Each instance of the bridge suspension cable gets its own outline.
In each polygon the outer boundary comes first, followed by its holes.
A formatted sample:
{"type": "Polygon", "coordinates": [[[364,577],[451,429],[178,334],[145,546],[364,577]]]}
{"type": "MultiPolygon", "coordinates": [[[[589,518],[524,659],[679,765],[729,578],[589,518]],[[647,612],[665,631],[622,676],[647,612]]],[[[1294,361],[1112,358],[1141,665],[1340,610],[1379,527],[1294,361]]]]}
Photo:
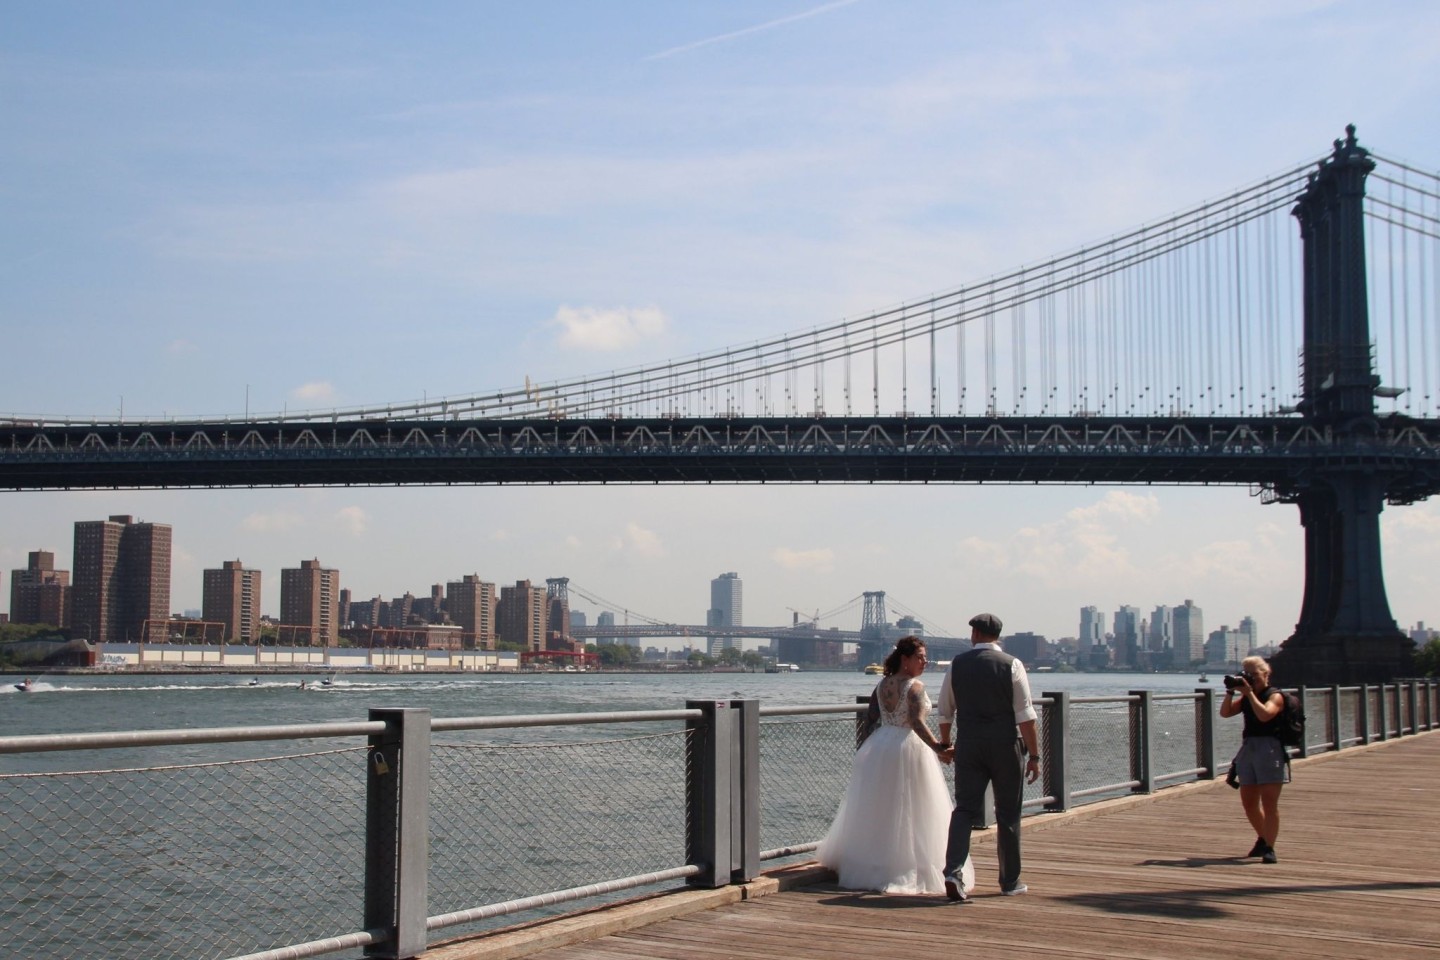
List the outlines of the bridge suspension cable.
{"type": "MultiPolygon", "coordinates": [[[[601,373],[452,397],[333,410],[290,411],[245,419],[292,423],[371,420],[387,423],[460,419],[889,416],[1253,416],[1287,411],[1300,397],[1301,255],[1291,208],[1315,164],[1308,161],[1222,197],[1104,240],[985,280],[811,329],[659,363],[601,373]]],[[[1433,416],[1440,383],[1440,184],[1436,174],[1372,154],[1377,164],[1365,208],[1371,263],[1370,303],[1384,398],[1399,399],[1403,411],[1433,416]]]]}

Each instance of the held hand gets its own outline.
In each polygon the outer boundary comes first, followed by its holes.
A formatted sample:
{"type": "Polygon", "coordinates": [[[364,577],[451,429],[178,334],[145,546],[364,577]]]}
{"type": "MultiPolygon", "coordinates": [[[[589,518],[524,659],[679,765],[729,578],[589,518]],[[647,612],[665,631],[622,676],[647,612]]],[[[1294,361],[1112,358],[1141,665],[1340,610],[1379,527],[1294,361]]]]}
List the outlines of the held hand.
{"type": "Polygon", "coordinates": [[[935,752],[941,763],[946,764],[953,762],[954,756],[954,746],[949,746],[935,752]]]}

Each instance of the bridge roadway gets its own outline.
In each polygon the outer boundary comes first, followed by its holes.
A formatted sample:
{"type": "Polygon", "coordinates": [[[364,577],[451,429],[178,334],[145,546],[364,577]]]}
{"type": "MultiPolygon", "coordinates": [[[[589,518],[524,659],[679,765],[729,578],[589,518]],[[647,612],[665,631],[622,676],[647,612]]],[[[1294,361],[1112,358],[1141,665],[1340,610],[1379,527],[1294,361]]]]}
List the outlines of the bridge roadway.
{"type": "Polygon", "coordinates": [[[0,489],[63,489],[450,484],[777,483],[802,482],[1256,484],[1284,490],[1315,470],[1351,470],[1385,474],[1390,503],[1410,502],[1440,491],[1440,420],[1379,416],[1373,432],[1339,431],[1299,416],[1228,417],[720,417],[364,420],[336,421],[298,415],[270,421],[81,422],[0,420],[0,489]]]}
{"type": "Polygon", "coordinates": [[[1263,960],[1286,957],[1356,960],[1435,960],[1440,954],[1440,847],[1435,797],[1440,794],[1440,732],[1431,732],[1295,761],[1293,783],[1284,789],[1278,865],[1242,857],[1253,840],[1235,794],[1219,781],[1181,785],[1157,794],[1102,802],[1066,813],[1028,817],[1024,823],[1025,897],[1001,897],[995,885],[993,830],[976,837],[977,891],[973,903],[957,907],[938,897],[890,897],[841,891],[826,871],[802,867],[778,871],[741,888],[681,892],[438,947],[424,954],[428,960],[492,960],[529,955],[535,960],[838,960],[864,956],[1014,960],[1039,957],[1080,960],[1165,960],[1203,956],[1263,960]]]}

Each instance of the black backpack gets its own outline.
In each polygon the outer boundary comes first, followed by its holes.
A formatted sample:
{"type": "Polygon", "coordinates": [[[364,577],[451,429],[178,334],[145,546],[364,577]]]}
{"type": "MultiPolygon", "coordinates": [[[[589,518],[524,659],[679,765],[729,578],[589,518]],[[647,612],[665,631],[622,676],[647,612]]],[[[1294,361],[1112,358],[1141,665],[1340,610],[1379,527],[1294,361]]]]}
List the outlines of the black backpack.
{"type": "Polygon", "coordinates": [[[1303,702],[1297,694],[1287,691],[1281,691],[1283,699],[1279,720],[1279,739],[1284,747],[1302,747],[1305,743],[1305,729],[1306,719],[1303,702]]]}

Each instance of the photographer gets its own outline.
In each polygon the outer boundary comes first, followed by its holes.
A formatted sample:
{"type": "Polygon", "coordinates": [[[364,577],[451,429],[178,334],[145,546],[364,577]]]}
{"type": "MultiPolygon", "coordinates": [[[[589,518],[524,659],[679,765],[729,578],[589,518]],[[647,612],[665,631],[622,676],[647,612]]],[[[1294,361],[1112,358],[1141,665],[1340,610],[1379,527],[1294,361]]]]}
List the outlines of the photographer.
{"type": "Polygon", "coordinates": [[[1242,661],[1242,673],[1238,676],[1225,676],[1226,694],[1218,712],[1223,719],[1243,714],[1244,722],[1242,745],[1234,760],[1233,768],[1238,777],[1241,802],[1247,817],[1257,833],[1257,840],[1247,856],[1260,856],[1265,864],[1278,862],[1274,847],[1279,828],[1278,804],[1283,784],[1289,781],[1288,757],[1279,732],[1284,699],[1280,690],[1269,683],[1271,669],[1262,657],[1252,656],[1242,661]]]}

